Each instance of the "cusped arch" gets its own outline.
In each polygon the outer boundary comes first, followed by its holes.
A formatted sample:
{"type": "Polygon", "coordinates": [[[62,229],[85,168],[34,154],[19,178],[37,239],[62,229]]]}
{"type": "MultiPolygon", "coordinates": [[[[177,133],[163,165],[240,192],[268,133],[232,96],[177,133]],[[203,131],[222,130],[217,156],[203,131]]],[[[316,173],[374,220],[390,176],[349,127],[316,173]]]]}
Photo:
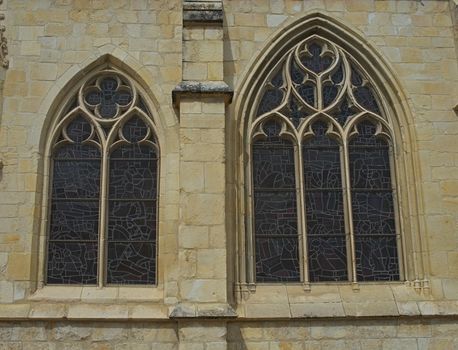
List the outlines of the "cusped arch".
{"type": "Polygon", "coordinates": [[[104,47],[102,51],[108,52],[95,59],[90,59],[82,64],[71,68],[59,78],[47,94],[40,107],[40,114],[46,116],[42,128],[39,143],[41,177],[38,184],[42,189],[41,195],[37,197],[37,204],[41,209],[39,235],[34,235],[33,245],[38,248],[33,252],[37,255],[33,258],[37,279],[37,286],[43,286],[46,257],[46,243],[48,230],[50,174],[52,151],[57,139],[65,125],[71,122],[73,114],[81,116],[93,126],[97,141],[106,152],[110,152],[107,142],[114,142],[124,124],[136,116],[144,124],[148,131],[143,143],[148,142],[153,146],[158,157],[162,151],[160,146],[165,146],[165,125],[172,125],[176,122],[165,118],[174,119],[174,113],[164,113],[165,107],[160,101],[166,99],[154,83],[154,77],[151,72],[134,59],[118,48],[112,47],[104,47]],[[86,90],[98,84],[97,77],[110,76],[121,78],[132,95],[133,101],[124,108],[118,111],[116,116],[110,120],[104,121],[102,116],[85,101],[86,90]],[[103,131],[104,125],[111,129],[109,133],[103,131]]]}
{"type": "Polygon", "coordinates": [[[278,29],[270,38],[268,42],[250,62],[235,91],[234,111],[236,118],[235,134],[237,141],[234,146],[234,153],[239,162],[237,177],[238,202],[241,207],[238,211],[238,242],[236,248],[239,252],[238,268],[238,281],[242,285],[253,281],[246,257],[251,254],[252,247],[246,237],[247,225],[244,218],[251,216],[249,182],[247,177],[252,128],[256,118],[255,111],[259,102],[259,91],[269,75],[288,52],[305,39],[314,35],[329,41],[344,49],[365,71],[379,96],[383,97],[382,104],[388,119],[380,122],[392,131],[396,163],[394,171],[399,193],[400,215],[404,218],[400,221],[405,257],[405,280],[410,281],[417,288],[423,287],[428,288],[428,265],[421,255],[426,251],[425,240],[422,231],[424,227],[421,189],[414,185],[420,181],[420,172],[413,118],[408,103],[408,98],[393,69],[380,51],[351,26],[321,12],[313,12],[292,20],[289,24],[278,29]]]}

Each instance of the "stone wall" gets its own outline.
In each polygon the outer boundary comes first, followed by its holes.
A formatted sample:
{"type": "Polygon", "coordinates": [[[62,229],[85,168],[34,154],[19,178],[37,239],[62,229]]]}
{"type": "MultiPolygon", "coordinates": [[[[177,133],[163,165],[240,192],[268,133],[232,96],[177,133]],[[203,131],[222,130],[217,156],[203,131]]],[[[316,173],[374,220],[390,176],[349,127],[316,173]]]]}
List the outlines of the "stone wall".
{"type": "Polygon", "coordinates": [[[0,349],[181,349],[294,349],[367,348],[446,349],[457,347],[458,285],[458,130],[457,104],[458,88],[456,0],[210,0],[195,1],[167,0],[6,0],[0,3],[0,12],[5,14],[9,67],[0,73],[3,80],[0,128],[0,349]],[[414,238],[408,245],[419,258],[409,260],[409,266],[419,262],[419,281],[367,284],[355,288],[348,283],[312,285],[309,292],[300,285],[261,285],[241,291],[238,284],[245,257],[241,236],[244,217],[243,204],[243,128],[244,115],[239,107],[247,90],[246,81],[275,38],[293,24],[315,15],[354,33],[353,45],[370,49],[376,58],[374,71],[383,66],[399,87],[393,94],[407,118],[400,123],[399,135],[410,134],[410,138],[399,138],[400,156],[408,154],[416,161],[405,168],[417,182],[407,184],[415,193],[415,200],[407,196],[409,211],[403,213],[414,238]],[[40,244],[47,237],[44,213],[47,195],[43,190],[47,132],[60,106],[85,74],[104,64],[112,65],[135,79],[149,98],[161,146],[158,279],[157,287],[119,287],[43,286],[42,282],[44,251],[40,244]]]}

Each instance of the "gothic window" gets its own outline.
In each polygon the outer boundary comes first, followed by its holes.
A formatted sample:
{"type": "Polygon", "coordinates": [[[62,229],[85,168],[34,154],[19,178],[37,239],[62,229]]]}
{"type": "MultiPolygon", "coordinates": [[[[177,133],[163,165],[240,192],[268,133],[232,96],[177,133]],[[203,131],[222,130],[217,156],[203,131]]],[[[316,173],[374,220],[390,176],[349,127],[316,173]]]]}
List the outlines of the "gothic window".
{"type": "Polygon", "coordinates": [[[74,98],[68,104],[53,133],[53,144],[51,154],[50,189],[46,269],[46,283],[51,284],[116,284],[156,284],[157,203],[158,191],[158,162],[159,150],[151,115],[134,83],[120,72],[108,69],[85,81],[74,98]]]}
{"type": "Polygon", "coordinates": [[[273,282],[390,281],[402,279],[400,254],[401,242],[398,224],[394,170],[393,133],[383,105],[383,97],[379,95],[369,76],[360,64],[341,47],[317,35],[313,35],[289,50],[267,77],[258,95],[251,130],[250,166],[252,215],[250,227],[256,282],[273,282]]]}

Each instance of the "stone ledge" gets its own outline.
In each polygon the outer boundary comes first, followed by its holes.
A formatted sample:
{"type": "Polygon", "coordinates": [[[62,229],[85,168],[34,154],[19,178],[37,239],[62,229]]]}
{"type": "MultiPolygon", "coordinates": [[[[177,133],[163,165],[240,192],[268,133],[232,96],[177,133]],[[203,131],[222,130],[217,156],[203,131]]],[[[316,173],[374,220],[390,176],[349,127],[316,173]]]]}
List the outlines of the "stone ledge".
{"type": "Polygon", "coordinates": [[[183,4],[183,25],[204,25],[215,24],[222,25],[223,21],[223,12],[222,3],[219,1],[185,1],[183,4]]]}
{"type": "Polygon", "coordinates": [[[236,318],[237,314],[231,306],[227,304],[179,304],[172,308],[169,314],[169,317],[174,319],[193,318],[236,318]]]}
{"type": "Polygon", "coordinates": [[[222,96],[226,103],[232,103],[233,91],[224,81],[183,81],[176,86],[172,92],[172,100],[175,107],[179,108],[180,101],[182,97],[200,96],[202,97],[206,96],[209,97],[222,96]]]}

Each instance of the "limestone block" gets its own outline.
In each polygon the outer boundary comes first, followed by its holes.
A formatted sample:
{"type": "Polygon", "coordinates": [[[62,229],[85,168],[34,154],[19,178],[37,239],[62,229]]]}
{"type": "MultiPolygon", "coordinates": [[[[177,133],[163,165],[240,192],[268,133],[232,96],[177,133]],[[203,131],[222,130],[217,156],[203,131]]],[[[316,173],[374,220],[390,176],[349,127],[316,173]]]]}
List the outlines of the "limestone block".
{"type": "Polygon", "coordinates": [[[226,278],[226,271],[223,267],[225,263],[226,257],[226,250],[222,249],[216,249],[198,249],[197,254],[197,276],[200,278],[217,278],[221,279],[226,278]]]}
{"type": "Polygon", "coordinates": [[[353,316],[357,317],[366,316],[371,316],[375,315],[380,316],[398,316],[399,314],[398,309],[394,301],[382,301],[378,302],[374,301],[368,301],[364,302],[344,302],[343,305],[345,312],[346,316],[353,316]]]}
{"type": "Polygon", "coordinates": [[[127,305],[111,305],[89,304],[72,304],[68,306],[68,313],[67,318],[72,319],[109,319],[128,318],[128,309],[127,305]]]}
{"type": "Polygon", "coordinates": [[[304,317],[308,318],[315,317],[344,317],[345,313],[343,308],[342,303],[326,302],[307,302],[309,303],[290,304],[291,313],[292,317],[302,318],[304,317]]]}
{"type": "Polygon", "coordinates": [[[181,186],[182,190],[189,193],[192,192],[202,192],[204,188],[204,182],[205,178],[204,171],[204,163],[200,162],[182,162],[180,166],[181,180],[181,186]]]}
{"type": "Polygon", "coordinates": [[[41,303],[32,304],[28,317],[36,319],[63,319],[66,315],[66,304],[57,304],[41,303]]]}
{"type": "Polygon", "coordinates": [[[205,183],[205,192],[210,193],[224,193],[225,189],[225,168],[223,164],[214,162],[205,163],[205,175],[204,179],[205,183]]]}
{"type": "Polygon", "coordinates": [[[185,280],[181,281],[180,286],[181,295],[184,300],[199,302],[226,302],[226,281],[223,279],[194,279],[192,280],[185,280]]]}
{"type": "Polygon", "coordinates": [[[193,41],[185,42],[183,49],[183,61],[190,62],[222,62],[223,56],[223,42],[215,40],[213,41],[207,40],[209,41],[193,41]]]}
{"type": "Polygon", "coordinates": [[[209,238],[208,227],[204,226],[180,226],[179,231],[179,246],[183,248],[207,248],[209,245],[209,238]]]}
{"type": "Polygon", "coordinates": [[[225,202],[223,196],[216,194],[187,194],[183,200],[183,204],[182,211],[184,223],[191,225],[215,225],[224,223],[225,202]]]}
{"type": "Polygon", "coordinates": [[[188,322],[185,321],[181,322],[180,321],[179,334],[180,341],[187,342],[200,342],[204,339],[209,342],[225,341],[227,333],[227,329],[224,323],[220,322],[188,322]]]}
{"type": "Polygon", "coordinates": [[[11,303],[13,300],[14,290],[13,283],[9,281],[0,281],[0,303],[11,303]]]}
{"type": "Polygon", "coordinates": [[[245,305],[245,317],[250,318],[270,319],[275,318],[290,318],[291,316],[289,305],[287,304],[249,304],[245,305]]]}

